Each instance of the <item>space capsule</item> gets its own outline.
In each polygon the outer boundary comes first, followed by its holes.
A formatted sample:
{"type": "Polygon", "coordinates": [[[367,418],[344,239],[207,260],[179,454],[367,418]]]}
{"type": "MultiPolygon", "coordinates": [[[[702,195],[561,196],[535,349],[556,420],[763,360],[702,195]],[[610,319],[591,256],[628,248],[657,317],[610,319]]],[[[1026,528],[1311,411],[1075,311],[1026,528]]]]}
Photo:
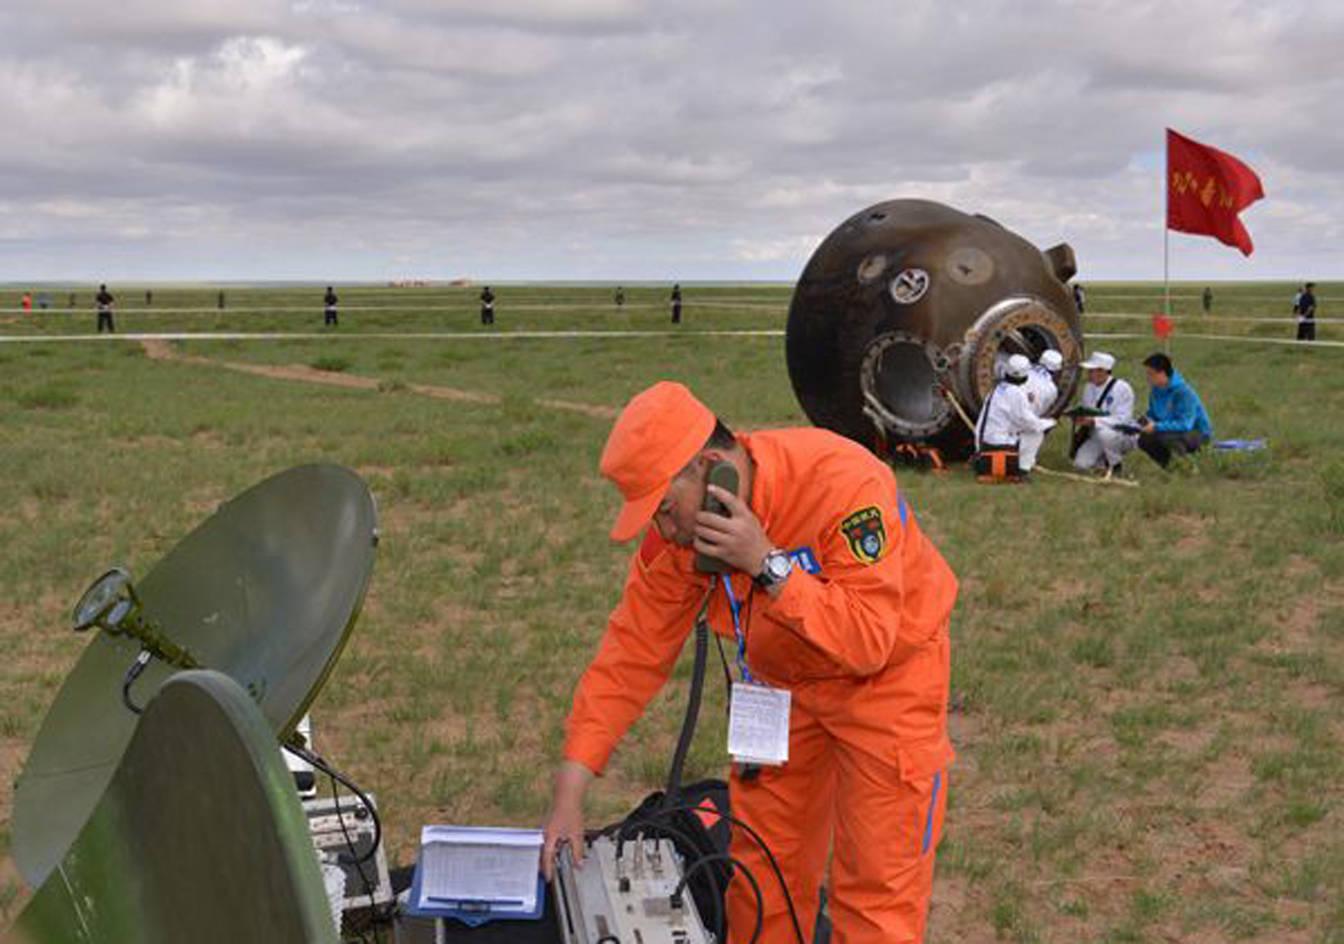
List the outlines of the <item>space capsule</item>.
{"type": "Polygon", "coordinates": [[[1067,281],[1077,272],[1072,249],[1064,243],[1043,251],[987,216],[968,214],[931,200],[901,199],[876,204],[850,217],[825,238],[810,258],[795,288],[789,310],[786,344],[787,365],[794,392],[811,422],[870,446],[905,443],[936,447],[948,458],[965,457],[973,446],[972,424],[997,379],[996,367],[1007,354],[1022,353],[1034,360],[1048,348],[1063,355],[1056,410],[1067,407],[1078,383],[1083,349],[1082,327],[1067,281]]]}

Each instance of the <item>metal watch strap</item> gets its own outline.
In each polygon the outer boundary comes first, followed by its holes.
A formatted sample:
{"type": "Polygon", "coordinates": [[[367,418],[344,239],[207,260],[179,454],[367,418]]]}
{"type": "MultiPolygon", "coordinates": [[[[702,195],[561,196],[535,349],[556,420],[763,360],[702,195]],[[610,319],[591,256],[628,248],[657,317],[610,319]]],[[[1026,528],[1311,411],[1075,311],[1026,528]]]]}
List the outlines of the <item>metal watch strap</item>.
{"type": "Polygon", "coordinates": [[[781,583],[787,578],[787,574],[783,577],[776,577],[771,574],[770,562],[772,558],[781,558],[788,559],[787,552],[776,548],[769,551],[763,556],[761,568],[761,572],[753,578],[753,582],[763,589],[767,589],[776,584],[781,583]]]}

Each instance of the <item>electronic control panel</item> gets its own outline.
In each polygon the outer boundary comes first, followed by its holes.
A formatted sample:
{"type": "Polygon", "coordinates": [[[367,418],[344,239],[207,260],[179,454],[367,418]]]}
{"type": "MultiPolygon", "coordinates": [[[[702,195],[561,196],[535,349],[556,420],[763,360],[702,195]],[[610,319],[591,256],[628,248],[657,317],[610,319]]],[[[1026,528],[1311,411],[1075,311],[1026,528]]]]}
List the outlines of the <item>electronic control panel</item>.
{"type": "Polygon", "coordinates": [[[600,837],[589,844],[585,863],[577,868],[569,848],[562,849],[554,883],[556,911],[564,944],[714,944],[716,937],[705,928],[689,889],[681,887],[685,864],[669,840],[649,838],[636,834],[619,843],[610,837],[600,837]]]}
{"type": "Polygon", "coordinates": [[[373,812],[357,797],[341,794],[339,801],[329,798],[317,798],[303,801],[311,836],[321,863],[339,865],[345,876],[341,897],[341,912],[351,912],[385,906],[392,901],[392,893],[385,853],[382,845],[368,860],[356,865],[353,859],[365,856],[374,843],[373,812]]]}

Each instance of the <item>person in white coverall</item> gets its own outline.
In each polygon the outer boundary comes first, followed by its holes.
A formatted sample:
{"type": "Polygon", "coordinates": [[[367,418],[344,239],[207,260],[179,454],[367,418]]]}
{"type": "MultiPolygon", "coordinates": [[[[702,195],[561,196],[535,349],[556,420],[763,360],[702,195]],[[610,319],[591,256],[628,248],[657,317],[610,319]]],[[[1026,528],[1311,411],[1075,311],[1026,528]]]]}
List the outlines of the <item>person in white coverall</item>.
{"type": "Polygon", "coordinates": [[[1115,473],[1121,471],[1123,455],[1136,447],[1136,437],[1115,427],[1133,424],[1134,392],[1129,382],[1113,376],[1115,358],[1106,352],[1094,352],[1081,366],[1087,373],[1088,382],[1084,389],[1080,402],[1082,406],[1104,411],[1108,415],[1093,417],[1080,417],[1075,421],[1081,441],[1074,456],[1074,466],[1081,470],[1105,469],[1115,473]]]}
{"type": "Polygon", "coordinates": [[[1037,415],[1043,417],[1047,415],[1058,397],[1056,377],[1063,365],[1062,355],[1057,350],[1049,349],[1041,354],[1036,365],[1031,365],[1025,387],[1028,399],[1037,415]]]}
{"type": "Polygon", "coordinates": [[[1027,397],[1026,384],[1031,365],[1025,355],[1015,354],[1008,359],[1003,380],[999,382],[984,402],[976,426],[976,450],[1018,448],[1018,468],[1023,472],[1028,472],[1033,468],[1046,432],[1054,426],[1056,421],[1038,416],[1027,397]]]}

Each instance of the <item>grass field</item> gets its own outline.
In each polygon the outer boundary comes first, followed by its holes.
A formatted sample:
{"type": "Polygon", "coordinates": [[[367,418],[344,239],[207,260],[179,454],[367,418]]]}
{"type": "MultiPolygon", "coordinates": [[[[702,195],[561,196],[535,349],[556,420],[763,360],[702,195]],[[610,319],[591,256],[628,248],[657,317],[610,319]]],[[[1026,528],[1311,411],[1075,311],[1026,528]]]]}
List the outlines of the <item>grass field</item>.
{"type": "MultiPolygon", "coordinates": [[[[12,785],[47,706],[86,641],[65,630],[69,606],[91,578],[118,561],[141,575],[222,500],[281,468],[317,459],[347,464],[364,475],[378,497],[383,542],[363,618],[313,712],[317,747],[380,797],[393,861],[408,863],[422,822],[536,824],[544,811],[571,691],[618,596],[629,551],[605,540],[618,500],[594,468],[611,419],[565,405],[614,409],[656,378],[682,379],[732,424],[746,428],[804,423],[788,383],[780,336],[717,337],[689,334],[694,329],[782,329],[790,289],[780,286],[687,287],[683,332],[668,334],[665,288],[629,286],[626,310],[616,313],[607,287],[497,286],[498,331],[648,329],[652,337],[361,339],[358,332],[477,332],[475,289],[340,287],[341,326],[313,339],[181,341],[156,360],[139,343],[0,342],[0,462],[9,499],[0,510],[0,815],[6,847],[12,785]],[[307,383],[313,375],[347,378],[351,387],[307,383]],[[223,366],[281,368],[270,377],[223,366]],[[446,399],[424,389],[484,397],[446,399]]],[[[1199,285],[1176,285],[1174,360],[1205,398],[1220,436],[1268,436],[1272,449],[1256,456],[1207,456],[1165,474],[1140,457],[1130,460],[1138,490],[1039,480],[1029,488],[978,487],[963,469],[941,476],[900,474],[911,503],[963,582],[953,626],[954,741],[958,750],[930,929],[930,942],[1344,942],[1344,421],[1344,351],[1249,341],[1292,336],[1292,324],[1233,320],[1286,317],[1291,284],[1216,284],[1213,318],[1197,314],[1199,285]],[[1247,337],[1239,343],[1197,339],[1198,333],[1247,337]]],[[[229,288],[223,312],[212,289],[155,287],[151,309],[140,290],[116,287],[119,331],[321,331],[320,289],[229,288]]],[[[686,686],[674,684],[656,700],[591,793],[591,823],[609,822],[661,784],[677,731],[686,686]]],[[[1089,332],[1144,334],[1161,286],[1090,284],[1089,332]]],[[[64,288],[50,290],[56,309],[20,316],[17,289],[0,287],[0,335],[93,333],[86,285],[71,312],[64,288]]],[[[722,692],[710,684],[689,775],[722,773],[722,692]]],[[[1093,341],[1121,357],[1121,371],[1141,393],[1146,337],[1093,341]]],[[[0,874],[0,905],[11,918],[27,894],[9,863],[0,874]]],[[[1041,461],[1064,469],[1063,436],[1055,436],[1041,461]]],[[[1344,286],[1319,286],[1323,320],[1344,286]]],[[[1344,324],[1321,321],[1319,338],[1344,342],[1344,324]]]]}

